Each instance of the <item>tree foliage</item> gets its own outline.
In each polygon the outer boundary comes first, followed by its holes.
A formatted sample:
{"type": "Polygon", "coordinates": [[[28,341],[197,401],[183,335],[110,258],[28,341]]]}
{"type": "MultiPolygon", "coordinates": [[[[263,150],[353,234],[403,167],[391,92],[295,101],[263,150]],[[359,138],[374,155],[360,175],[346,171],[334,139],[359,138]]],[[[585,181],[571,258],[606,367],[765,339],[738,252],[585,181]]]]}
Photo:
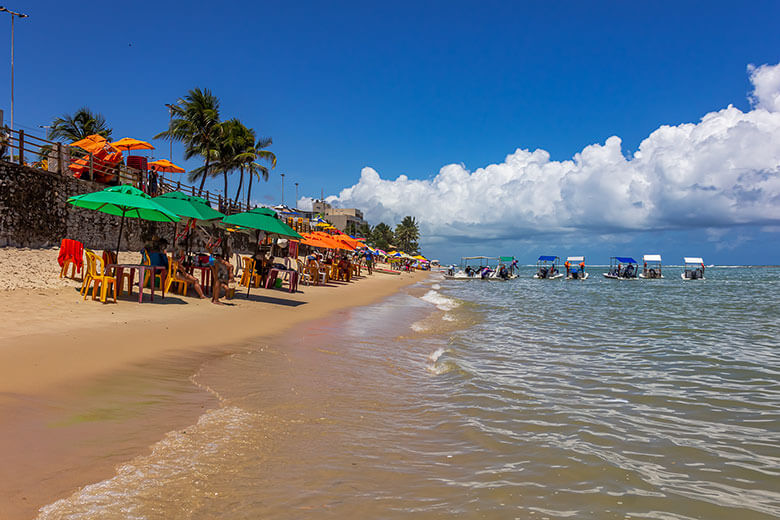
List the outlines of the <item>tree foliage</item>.
{"type": "Polygon", "coordinates": [[[414,216],[406,216],[396,227],[394,235],[395,245],[397,248],[411,255],[419,254],[419,245],[418,241],[420,236],[418,224],[414,216]]]}
{"type": "Polygon", "coordinates": [[[99,134],[107,139],[111,138],[112,130],[107,124],[105,117],[101,114],[93,111],[87,107],[82,107],[71,115],[65,114],[54,119],[47,132],[47,139],[68,142],[74,142],[82,139],[90,135],[99,134]]]}
{"type": "Polygon", "coordinates": [[[392,245],[394,239],[393,230],[386,224],[380,221],[371,231],[369,243],[374,247],[387,251],[392,245]]]}
{"type": "Polygon", "coordinates": [[[207,89],[193,88],[188,94],[171,106],[171,121],[169,130],[160,133],[154,137],[182,142],[185,147],[184,159],[200,156],[204,158],[204,169],[197,169],[190,173],[189,180],[193,181],[201,179],[198,195],[202,193],[206,178],[210,175],[210,165],[217,157],[217,144],[222,132],[219,117],[219,99],[207,89]]]}

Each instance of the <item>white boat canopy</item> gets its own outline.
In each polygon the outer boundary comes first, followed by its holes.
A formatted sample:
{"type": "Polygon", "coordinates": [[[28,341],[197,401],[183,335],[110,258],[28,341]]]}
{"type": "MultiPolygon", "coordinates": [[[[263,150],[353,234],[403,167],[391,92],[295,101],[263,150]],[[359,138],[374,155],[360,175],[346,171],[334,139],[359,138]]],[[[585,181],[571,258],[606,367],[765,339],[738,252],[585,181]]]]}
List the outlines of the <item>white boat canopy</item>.
{"type": "Polygon", "coordinates": [[[567,261],[572,262],[583,262],[584,260],[584,256],[569,256],[571,257],[567,257],[567,261]]]}
{"type": "Polygon", "coordinates": [[[684,262],[687,264],[702,264],[704,263],[702,258],[698,257],[684,257],[684,262]]]}
{"type": "Polygon", "coordinates": [[[662,261],[661,256],[662,255],[654,254],[643,255],[643,260],[646,262],[660,262],[662,261]]]}

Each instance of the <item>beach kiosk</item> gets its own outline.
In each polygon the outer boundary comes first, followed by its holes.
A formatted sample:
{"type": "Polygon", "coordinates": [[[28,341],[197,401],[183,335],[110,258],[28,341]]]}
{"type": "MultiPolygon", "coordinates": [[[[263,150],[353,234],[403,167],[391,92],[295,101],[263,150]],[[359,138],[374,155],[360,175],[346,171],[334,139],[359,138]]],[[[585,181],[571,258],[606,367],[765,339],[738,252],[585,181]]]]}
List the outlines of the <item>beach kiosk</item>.
{"type": "Polygon", "coordinates": [[[660,254],[647,254],[643,256],[643,267],[642,271],[639,275],[640,278],[647,279],[659,279],[664,278],[662,274],[662,259],[660,254]]]}

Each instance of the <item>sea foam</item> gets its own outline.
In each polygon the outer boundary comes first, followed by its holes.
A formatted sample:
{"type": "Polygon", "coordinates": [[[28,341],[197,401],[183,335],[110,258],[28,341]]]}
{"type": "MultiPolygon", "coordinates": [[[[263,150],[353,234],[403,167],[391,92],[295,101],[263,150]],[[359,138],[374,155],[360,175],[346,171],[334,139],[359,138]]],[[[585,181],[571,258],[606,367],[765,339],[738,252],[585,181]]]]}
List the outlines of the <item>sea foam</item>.
{"type": "Polygon", "coordinates": [[[460,305],[460,303],[453,299],[447,297],[434,290],[429,290],[421,299],[436,306],[439,310],[446,311],[451,311],[460,305]]]}

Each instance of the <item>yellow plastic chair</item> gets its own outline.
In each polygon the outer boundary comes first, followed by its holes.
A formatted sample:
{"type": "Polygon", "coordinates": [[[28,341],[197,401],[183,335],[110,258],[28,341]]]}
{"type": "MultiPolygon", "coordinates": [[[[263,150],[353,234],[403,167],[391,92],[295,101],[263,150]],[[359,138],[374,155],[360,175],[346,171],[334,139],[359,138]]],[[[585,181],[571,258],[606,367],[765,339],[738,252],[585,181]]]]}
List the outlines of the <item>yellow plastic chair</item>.
{"type": "Polygon", "coordinates": [[[85,250],[87,265],[87,276],[85,276],[85,284],[82,290],[84,299],[85,299],[91,283],[92,286],[92,300],[97,299],[98,286],[100,286],[100,301],[105,303],[109,286],[113,287],[113,294],[114,302],[117,302],[117,287],[115,278],[101,273],[103,272],[102,260],[96,254],[90,250],[85,250]]]}
{"type": "Polygon", "coordinates": [[[165,283],[165,292],[169,292],[170,288],[174,283],[178,284],[178,288],[183,296],[187,294],[189,282],[178,275],[179,262],[175,261],[169,256],[168,259],[168,271],[165,283]]]}
{"type": "Polygon", "coordinates": [[[240,283],[241,286],[248,287],[250,283],[255,287],[259,287],[261,282],[261,277],[255,271],[255,260],[250,257],[241,257],[244,263],[242,277],[240,283]]]}

